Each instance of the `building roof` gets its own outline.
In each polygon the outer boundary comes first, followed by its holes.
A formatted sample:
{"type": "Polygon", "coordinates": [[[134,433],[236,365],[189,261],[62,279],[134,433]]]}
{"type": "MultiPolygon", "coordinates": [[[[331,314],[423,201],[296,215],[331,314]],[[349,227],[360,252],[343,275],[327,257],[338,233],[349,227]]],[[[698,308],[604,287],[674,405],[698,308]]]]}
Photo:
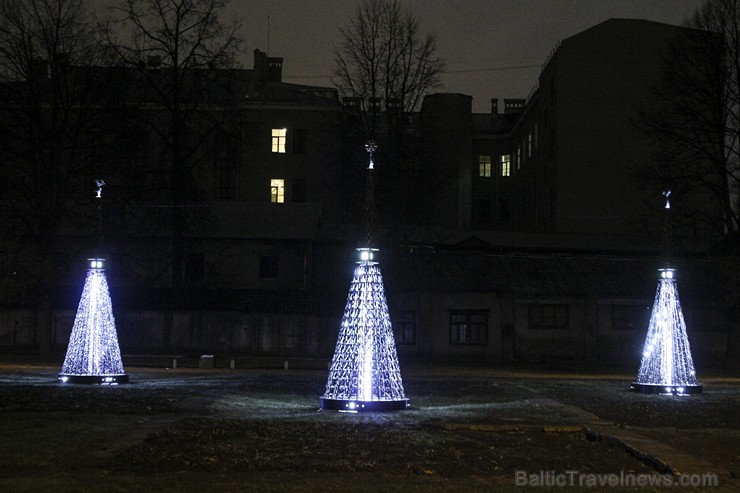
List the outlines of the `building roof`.
{"type": "Polygon", "coordinates": [[[607,34],[613,38],[615,32],[620,32],[627,36],[631,32],[648,29],[650,30],[663,29],[669,32],[674,32],[681,27],[673,25],[645,19],[633,18],[611,18],[603,21],[579,32],[562,40],[563,43],[576,38],[602,32],[611,31],[607,34]]]}
{"type": "MultiPolygon", "coordinates": [[[[319,106],[339,106],[339,98],[336,88],[301,85],[266,79],[257,70],[251,69],[191,69],[180,72],[181,101],[202,104],[222,104],[237,105],[250,102],[265,102],[319,106]]],[[[70,66],[66,76],[67,86],[79,88],[80,97],[91,98],[91,90],[100,97],[112,103],[159,104],[171,99],[172,69],[158,66],[125,67],[121,66],[70,66]]],[[[30,84],[27,80],[0,84],[0,94],[7,99],[22,97],[30,84]]],[[[49,80],[46,75],[41,75],[37,81],[41,90],[51,91],[49,80]]]]}

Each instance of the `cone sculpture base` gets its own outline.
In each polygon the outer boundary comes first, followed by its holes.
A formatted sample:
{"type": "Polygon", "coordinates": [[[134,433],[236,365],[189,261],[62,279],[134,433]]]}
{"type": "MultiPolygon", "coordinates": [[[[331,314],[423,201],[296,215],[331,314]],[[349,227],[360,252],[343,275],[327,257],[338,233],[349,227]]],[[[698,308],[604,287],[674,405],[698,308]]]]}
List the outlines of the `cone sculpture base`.
{"type": "Polygon", "coordinates": [[[351,412],[381,412],[407,409],[410,405],[409,399],[388,400],[363,401],[347,399],[330,399],[321,397],[320,402],[320,408],[323,410],[331,410],[351,412]]]}
{"type": "Polygon", "coordinates": [[[652,384],[642,384],[634,382],[631,385],[631,390],[638,393],[649,394],[661,394],[684,395],[701,394],[703,391],[703,385],[699,384],[695,385],[674,385],[652,384]]]}
{"type": "Polygon", "coordinates": [[[59,374],[58,379],[60,383],[97,385],[113,385],[129,383],[129,374],[107,375],[81,375],[59,374]]]}

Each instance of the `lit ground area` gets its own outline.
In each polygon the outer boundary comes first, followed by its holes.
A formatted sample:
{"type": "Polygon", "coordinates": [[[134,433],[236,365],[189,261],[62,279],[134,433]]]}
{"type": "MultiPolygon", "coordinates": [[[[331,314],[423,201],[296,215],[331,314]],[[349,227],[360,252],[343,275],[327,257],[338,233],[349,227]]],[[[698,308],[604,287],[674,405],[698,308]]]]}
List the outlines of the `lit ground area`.
{"type": "MultiPolygon", "coordinates": [[[[56,368],[0,365],[0,491],[160,492],[203,491],[233,492],[338,491],[471,492],[515,489],[518,473],[531,481],[568,477],[568,481],[597,481],[606,474],[627,477],[644,475],[665,480],[665,473],[716,473],[720,485],[708,491],[737,491],[740,471],[740,379],[704,379],[705,394],[688,397],[638,395],[628,391],[628,375],[551,374],[481,369],[410,368],[404,371],[404,384],[413,408],[386,414],[353,414],[316,411],[326,378],[326,371],[264,370],[157,370],[128,368],[132,383],[115,387],[56,384],[56,368]]],[[[661,491],[659,487],[624,488],[610,490],[661,491]]]]}

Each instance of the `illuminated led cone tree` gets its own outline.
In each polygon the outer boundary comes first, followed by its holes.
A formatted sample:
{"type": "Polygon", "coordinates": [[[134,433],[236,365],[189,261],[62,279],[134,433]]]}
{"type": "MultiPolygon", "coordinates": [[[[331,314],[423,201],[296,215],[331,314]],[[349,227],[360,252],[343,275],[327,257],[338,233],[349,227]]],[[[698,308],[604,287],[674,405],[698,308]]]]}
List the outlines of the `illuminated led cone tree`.
{"type": "MultiPolygon", "coordinates": [[[[320,409],[356,412],[369,411],[386,411],[404,409],[409,406],[409,401],[405,396],[385,294],[382,276],[374,255],[377,249],[369,247],[358,248],[359,260],[352,280],[324,395],[320,399],[320,409]]],[[[371,240],[373,215],[372,194],[373,153],[377,148],[372,141],[365,146],[371,156],[367,177],[365,213],[366,236],[369,244],[371,240]]]]}
{"type": "MultiPolygon", "coordinates": [[[[110,295],[104,267],[104,258],[91,258],[69,342],[65,359],[61,371],[58,376],[59,381],[63,383],[112,384],[127,383],[129,379],[123,368],[110,295]]],[[[99,181],[96,198],[100,198],[103,182],[99,181]]],[[[98,205],[98,221],[100,221],[100,214],[98,205]]]]}
{"type": "MultiPolygon", "coordinates": [[[[672,394],[693,394],[702,392],[702,385],[698,383],[692,358],[676,282],[675,269],[666,266],[658,270],[659,279],[637,379],[631,386],[632,390],[643,393],[672,394]]],[[[670,243],[670,219],[668,218],[670,206],[668,199],[671,191],[666,191],[666,219],[667,243],[670,243]]]]}

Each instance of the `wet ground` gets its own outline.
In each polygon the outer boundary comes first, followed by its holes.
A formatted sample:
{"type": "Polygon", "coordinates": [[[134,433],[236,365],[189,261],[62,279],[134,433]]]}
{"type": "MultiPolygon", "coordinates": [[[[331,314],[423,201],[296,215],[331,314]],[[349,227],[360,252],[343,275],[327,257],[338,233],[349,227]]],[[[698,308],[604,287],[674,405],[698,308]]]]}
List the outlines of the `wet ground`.
{"type": "MultiPolygon", "coordinates": [[[[150,369],[128,368],[132,383],[118,386],[59,385],[56,381],[56,367],[0,366],[0,491],[261,491],[390,491],[419,492],[512,490],[523,483],[564,491],[562,486],[598,486],[598,481],[615,480],[631,486],[638,477],[652,481],[717,482],[720,486],[697,488],[702,491],[737,491],[740,486],[740,378],[705,378],[705,394],[684,397],[645,395],[629,392],[629,376],[616,374],[542,373],[471,368],[405,368],[404,385],[412,406],[409,410],[379,414],[351,414],[316,410],[326,379],[326,371],[150,369]]],[[[662,491],[661,487],[626,487],[611,490],[662,491]]]]}

